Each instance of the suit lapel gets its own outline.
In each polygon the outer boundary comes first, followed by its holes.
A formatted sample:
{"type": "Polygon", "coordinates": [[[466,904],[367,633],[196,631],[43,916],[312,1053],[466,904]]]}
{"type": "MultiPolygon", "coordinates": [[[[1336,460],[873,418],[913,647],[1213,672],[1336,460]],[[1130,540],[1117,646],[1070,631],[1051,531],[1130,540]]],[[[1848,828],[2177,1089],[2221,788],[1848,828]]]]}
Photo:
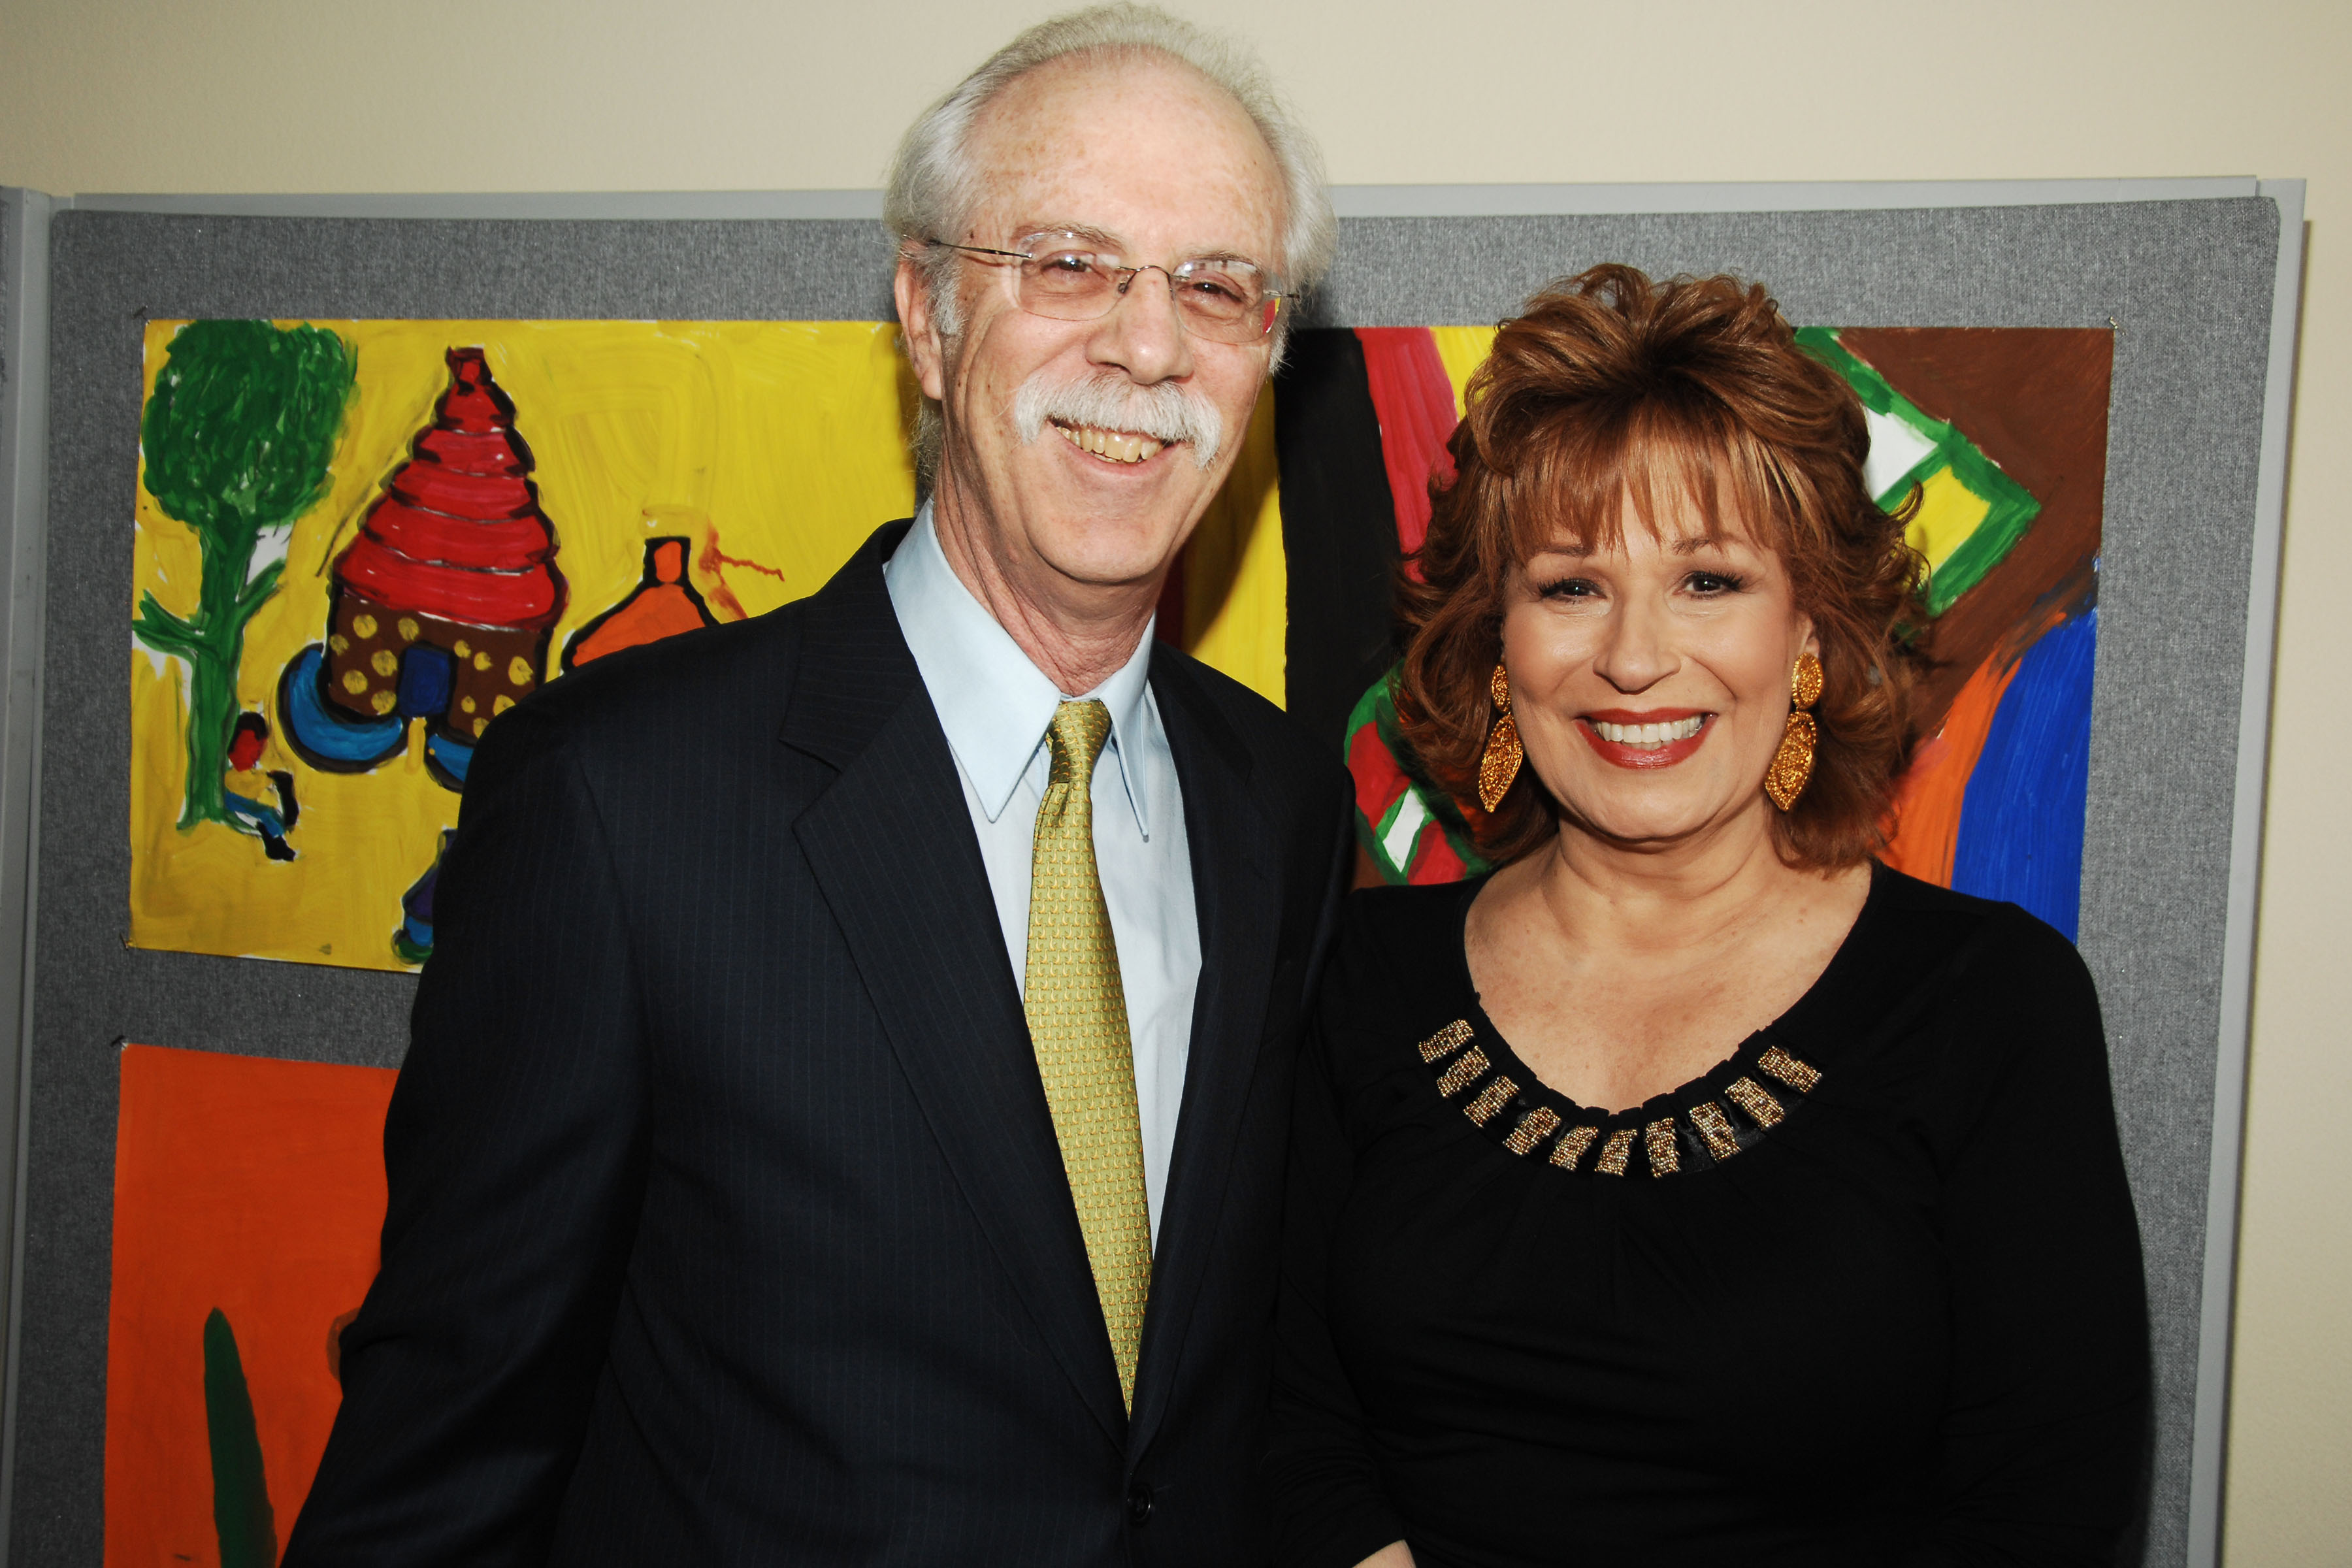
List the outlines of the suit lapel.
{"type": "Polygon", "coordinates": [[[1116,1443],[1125,1436],[1117,1374],[996,911],[949,746],[891,607],[879,566],[906,531],[901,524],[879,532],[811,602],[782,742],[835,768],[840,776],[794,823],[796,837],[842,931],[905,1074],[966,1198],[1074,1388],[1116,1443]]]}
{"type": "Polygon", "coordinates": [[[1249,754],[1182,668],[1156,657],[1151,676],[1182,793],[1203,963],[1195,1000],[1184,1089],[1140,1355],[1130,1454],[1140,1452],[1164,1418],[1192,1311],[1209,1268],[1246,1097],[1255,1071],[1276,936],[1270,868],[1277,858],[1272,835],[1249,790],[1249,754]]]}

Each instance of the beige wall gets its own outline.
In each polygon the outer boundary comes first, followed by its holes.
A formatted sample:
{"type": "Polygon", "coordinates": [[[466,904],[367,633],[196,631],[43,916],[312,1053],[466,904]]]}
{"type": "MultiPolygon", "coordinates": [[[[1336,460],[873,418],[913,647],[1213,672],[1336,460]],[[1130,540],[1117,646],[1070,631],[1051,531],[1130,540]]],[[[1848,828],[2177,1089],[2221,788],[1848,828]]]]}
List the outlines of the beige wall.
{"type": "MultiPolygon", "coordinates": [[[[2352,254],[2332,225],[2352,211],[2352,10],[2339,0],[1895,6],[1835,0],[1643,6],[1563,0],[1444,5],[1404,0],[1194,0],[1191,13],[1255,40],[1326,143],[1338,182],[1805,180],[2231,174],[2308,177],[2309,247],[2262,910],[2228,1498],[2227,1552],[2243,1568],[2346,1562],[2352,1552],[2352,1159],[2341,1125],[2352,1104],[2352,1007],[2340,994],[2352,928],[2352,838],[2340,825],[2352,730],[2326,702],[2341,628],[2327,595],[2352,578],[2352,505],[2325,456],[2352,420],[2352,254]]],[[[598,0],[432,0],[331,6],[280,0],[0,0],[0,181],[58,193],[782,189],[873,186],[909,115],[1044,4],[778,5],[774,0],[684,0],[664,8],[598,0]]],[[[2179,716],[2183,725],[2228,721],[2220,709],[2179,716]]]]}

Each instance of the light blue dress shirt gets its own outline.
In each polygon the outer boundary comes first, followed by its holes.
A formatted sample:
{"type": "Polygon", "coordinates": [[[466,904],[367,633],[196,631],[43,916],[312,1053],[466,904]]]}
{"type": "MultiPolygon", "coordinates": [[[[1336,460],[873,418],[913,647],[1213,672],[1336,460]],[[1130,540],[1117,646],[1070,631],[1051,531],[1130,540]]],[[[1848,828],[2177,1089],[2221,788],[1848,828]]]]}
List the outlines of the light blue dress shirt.
{"type": "MultiPolygon", "coordinates": [[[[1153,633],[1149,626],[1128,663],[1086,697],[1106,702],[1112,728],[1092,779],[1093,825],[1097,868],[1118,954],[1129,1025],[1150,1222],[1156,1246],[1183,1089],[1202,955],[1185,820],[1174,762],[1148,679],[1153,633]]],[[[956,575],[941,552],[928,501],[884,571],[894,611],[950,746],[992,889],[1015,984],[1025,992],[1025,959],[1035,818],[1050,773],[1049,723],[1064,696],[956,575]]]]}

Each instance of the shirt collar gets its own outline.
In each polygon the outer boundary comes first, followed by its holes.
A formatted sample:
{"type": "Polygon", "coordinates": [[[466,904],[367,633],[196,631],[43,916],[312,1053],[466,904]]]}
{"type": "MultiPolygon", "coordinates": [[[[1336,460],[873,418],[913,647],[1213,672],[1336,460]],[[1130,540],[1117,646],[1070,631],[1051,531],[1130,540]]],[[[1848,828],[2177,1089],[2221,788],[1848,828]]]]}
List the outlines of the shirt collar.
{"type": "MultiPolygon", "coordinates": [[[[970,780],[991,823],[998,819],[1045,742],[1056,708],[1065,697],[952,571],[939,542],[929,500],[883,572],[894,611],[957,761],[970,780]]],[[[1117,757],[1124,791],[1140,833],[1149,841],[1148,799],[1150,751],[1144,738],[1150,721],[1148,677],[1154,626],[1149,624],[1128,661],[1093,691],[1077,695],[1103,700],[1112,720],[1106,750],[1117,757]]]]}

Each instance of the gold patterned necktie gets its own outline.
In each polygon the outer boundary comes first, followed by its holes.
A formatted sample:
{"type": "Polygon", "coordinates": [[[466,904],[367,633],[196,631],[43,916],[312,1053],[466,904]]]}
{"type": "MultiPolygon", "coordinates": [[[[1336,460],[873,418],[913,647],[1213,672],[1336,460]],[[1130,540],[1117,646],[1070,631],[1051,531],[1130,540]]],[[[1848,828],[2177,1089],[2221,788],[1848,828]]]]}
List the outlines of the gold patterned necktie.
{"type": "Polygon", "coordinates": [[[1131,1413],[1140,1336],[1149,1295],[1152,1253],[1129,1028],[1116,946],[1101,889],[1092,834],[1091,778],[1112,721],[1103,701],[1062,701],[1049,731],[1052,765],[1034,827],[1024,1010],[1120,1381],[1123,1400],[1131,1413]]]}

